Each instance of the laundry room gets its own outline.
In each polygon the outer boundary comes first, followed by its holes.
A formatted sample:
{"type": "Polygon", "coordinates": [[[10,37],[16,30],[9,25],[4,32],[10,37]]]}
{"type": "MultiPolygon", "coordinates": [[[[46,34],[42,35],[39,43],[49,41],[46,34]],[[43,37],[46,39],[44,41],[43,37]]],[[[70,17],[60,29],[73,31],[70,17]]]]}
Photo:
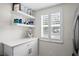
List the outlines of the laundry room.
{"type": "Polygon", "coordinates": [[[79,54],[79,39],[78,35],[79,31],[78,30],[79,20],[78,22],[79,18],[79,3],[0,3],[0,56],[78,56],[79,54]]]}

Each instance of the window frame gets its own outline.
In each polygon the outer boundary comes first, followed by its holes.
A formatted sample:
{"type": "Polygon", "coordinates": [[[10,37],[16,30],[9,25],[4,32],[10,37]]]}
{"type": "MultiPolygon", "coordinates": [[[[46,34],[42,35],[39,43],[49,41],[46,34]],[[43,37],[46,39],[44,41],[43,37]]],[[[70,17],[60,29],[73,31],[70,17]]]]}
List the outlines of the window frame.
{"type": "MultiPolygon", "coordinates": [[[[47,15],[48,15],[48,29],[49,27],[48,32],[48,39],[47,37],[43,37],[41,36],[41,40],[52,42],[60,43],[64,43],[64,22],[63,15],[62,8],[58,8],[60,9],[53,11],[48,14],[44,14],[47,15]],[[52,29],[51,24],[51,18],[50,17],[52,16],[49,16],[53,13],[58,13],[56,12],[60,12],[60,39],[59,40],[57,39],[51,38],[51,27],[52,29]]],[[[41,25],[42,26],[42,24],[43,20],[41,18],[41,25]]],[[[45,15],[40,15],[43,17],[45,15]]],[[[44,32],[41,31],[41,32],[41,34],[44,32]]],[[[43,30],[42,27],[41,27],[41,29],[42,30],[43,30]]]]}

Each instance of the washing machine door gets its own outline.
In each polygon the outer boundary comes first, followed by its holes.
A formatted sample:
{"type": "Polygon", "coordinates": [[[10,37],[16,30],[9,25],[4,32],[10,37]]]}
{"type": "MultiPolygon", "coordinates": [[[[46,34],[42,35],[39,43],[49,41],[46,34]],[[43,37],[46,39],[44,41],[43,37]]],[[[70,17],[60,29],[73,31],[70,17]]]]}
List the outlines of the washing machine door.
{"type": "Polygon", "coordinates": [[[75,32],[76,34],[75,33],[76,43],[76,48],[79,49],[79,17],[78,15],[77,20],[76,30],[75,32]]]}
{"type": "Polygon", "coordinates": [[[78,53],[79,45],[79,16],[77,16],[77,17],[74,28],[74,38],[73,42],[75,51],[78,53]]]}

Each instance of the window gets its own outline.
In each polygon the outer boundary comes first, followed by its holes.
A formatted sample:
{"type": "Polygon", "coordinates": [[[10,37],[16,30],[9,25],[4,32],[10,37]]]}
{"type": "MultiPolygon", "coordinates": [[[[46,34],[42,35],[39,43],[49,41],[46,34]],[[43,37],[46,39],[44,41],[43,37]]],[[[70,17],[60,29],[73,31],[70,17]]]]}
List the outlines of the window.
{"type": "Polygon", "coordinates": [[[55,12],[57,13],[52,13],[50,17],[51,24],[50,28],[51,26],[51,37],[52,39],[56,39],[59,40],[60,38],[60,23],[61,25],[60,18],[60,12],[55,12]]]}
{"type": "Polygon", "coordinates": [[[44,38],[49,38],[47,40],[51,41],[51,40],[55,42],[62,42],[63,40],[62,41],[63,37],[62,39],[63,35],[62,37],[63,33],[63,25],[62,14],[59,10],[58,12],[54,12],[48,15],[41,15],[41,37],[44,38]]]}
{"type": "Polygon", "coordinates": [[[44,15],[42,16],[41,17],[41,30],[42,28],[41,33],[41,37],[49,38],[48,37],[48,32],[49,34],[48,30],[49,32],[48,27],[48,22],[49,18],[48,20],[48,15],[44,15]]]}

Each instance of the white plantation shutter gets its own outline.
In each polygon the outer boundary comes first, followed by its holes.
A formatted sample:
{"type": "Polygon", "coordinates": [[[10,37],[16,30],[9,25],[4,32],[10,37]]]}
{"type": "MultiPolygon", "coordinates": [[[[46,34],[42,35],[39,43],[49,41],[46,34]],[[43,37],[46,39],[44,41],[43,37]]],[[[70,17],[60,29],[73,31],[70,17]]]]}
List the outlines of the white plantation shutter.
{"type": "Polygon", "coordinates": [[[46,15],[41,15],[41,38],[47,38],[46,41],[57,42],[63,42],[63,34],[64,36],[63,31],[63,15],[61,11],[56,11],[54,12],[50,13],[52,14],[46,15]]]}

